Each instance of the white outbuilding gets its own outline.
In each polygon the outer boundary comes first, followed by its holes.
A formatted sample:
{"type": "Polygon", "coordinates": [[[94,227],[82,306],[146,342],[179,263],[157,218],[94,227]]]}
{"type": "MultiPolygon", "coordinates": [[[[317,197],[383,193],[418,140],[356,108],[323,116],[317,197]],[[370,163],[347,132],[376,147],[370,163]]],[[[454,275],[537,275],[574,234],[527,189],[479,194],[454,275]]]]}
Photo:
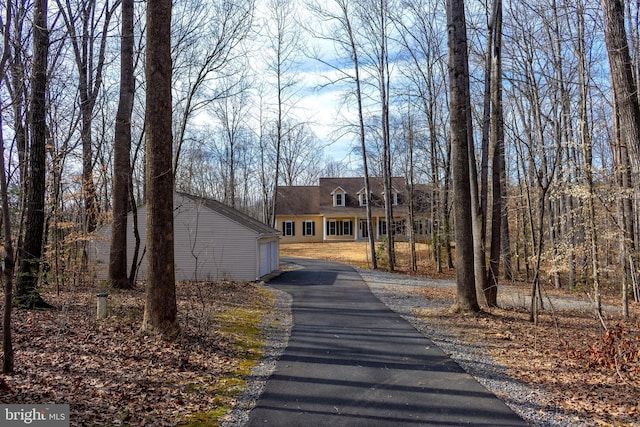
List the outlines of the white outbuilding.
{"type": "MultiPolygon", "coordinates": [[[[280,232],[273,228],[230,207],[219,202],[182,193],[175,193],[174,198],[174,256],[176,280],[183,281],[198,281],[219,280],[248,281],[258,280],[273,273],[279,266],[279,248],[280,232]]],[[[107,225],[96,232],[96,236],[89,248],[88,256],[95,269],[95,278],[99,280],[107,280],[111,234],[111,226],[107,225]]],[[[147,264],[144,258],[146,235],[146,204],[137,208],[137,217],[140,246],[139,266],[136,279],[145,281],[147,264]]],[[[135,242],[133,226],[133,213],[128,214],[127,254],[129,267],[131,265],[135,242]]]]}

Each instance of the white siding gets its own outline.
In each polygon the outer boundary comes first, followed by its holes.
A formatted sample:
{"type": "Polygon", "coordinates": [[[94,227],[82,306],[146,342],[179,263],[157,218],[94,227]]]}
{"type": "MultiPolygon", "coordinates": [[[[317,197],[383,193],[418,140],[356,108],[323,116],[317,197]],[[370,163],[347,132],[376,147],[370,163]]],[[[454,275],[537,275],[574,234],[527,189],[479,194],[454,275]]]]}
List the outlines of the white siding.
{"type": "MultiPolygon", "coordinates": [[[[258,279],[262,274],[258,242],[259,234],[191,199],[176,195],[174,199],[174,239],[176,280],[214,280],[225,279],[241,281],[258,279]]],[[[106,280],[107,276],[109,253],[110,227],[105,227],[98,233],[103,237],[94,241],[90,256],[96,267],[96,279],[106,280]]],[[[138,208],[138,226],[141,242],[140,257],[143,253],[146,237],[146,207],[138,208]]],[[[130,265],[134,248],[133,223],[131,214],[128,216],[128,256],[130,265]]],[[[145,280],[146,263],[143,259],[136,279],[145,280]]],[[[269,272],[277,268],[277,260],[274,264],[272,255],[269,258],[269,272]]],[[[273,249],[268,243],[268,252],[272,254],[273,249]]],[[[272,240],[277,244],[277,238],[272,240]]]]}

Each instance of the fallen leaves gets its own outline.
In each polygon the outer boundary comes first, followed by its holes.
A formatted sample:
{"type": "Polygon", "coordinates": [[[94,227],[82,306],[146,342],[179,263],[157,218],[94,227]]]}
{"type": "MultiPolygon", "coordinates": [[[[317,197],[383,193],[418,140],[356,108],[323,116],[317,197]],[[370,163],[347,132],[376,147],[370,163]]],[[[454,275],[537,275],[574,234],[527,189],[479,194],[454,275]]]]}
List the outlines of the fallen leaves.
{"type": "MultiPolygon", "coordinates": [[[[636,426],[640,417],[640,388],[636,383],[640,366],[640,328],[638,324],[640,306],[633,305],[631,320],[627,320],[614,313],[604,313],[605,319],[610,326],[609,332],[603,334],[599,320],[592,313],[576,310],[564,310],[546,311],[541,315],[537,326],[529,322],[529,312],[522,308],[493,309],[479,314],[463,314],[463,322],[459,314],[453,314],[446,308],[452,305],[456,289],[426,287],[419,290],[419,294],[445,308],[417,311],[416,314],[447,327],[463,341],[481,343],[487,351],[508,370],[510,375],[531,386],[546,391],[539,397],[548,406],[559,407],[583,423],[597,425],[636,426]]],[[[563,291],[553,291],[559,294],[563,291]]]]}
{"type": "MultiPolygon", "coordinates": [[[[260,320],[272,302],[267,292],[254,283],[180,283],[177,287],[181,334],[175,342],[167,342],[153,336],[146,336],[139,333],[144,304],[144,293],[140,290],[117,292],[109,296],[109,316],[103,320],[96,320],[95,289],[79,289],[45,296],[58,309],[45,311],[14,310],[14,319],[15,375],[0,377],[0,400],[12,403],[66,403],[71,405],[71,425],[175,425],[185,421],[192,415],[213,412],[213,417],[222,416],[230,407],[242,381],[242,376],[256,359],[247,356],[260,353],[260,320]],[[245,323],[253,325],[253,329],[237,327],[245,323]]],[[[207,422],[213,423],[211,416],[206,416],[207,422]]]]}

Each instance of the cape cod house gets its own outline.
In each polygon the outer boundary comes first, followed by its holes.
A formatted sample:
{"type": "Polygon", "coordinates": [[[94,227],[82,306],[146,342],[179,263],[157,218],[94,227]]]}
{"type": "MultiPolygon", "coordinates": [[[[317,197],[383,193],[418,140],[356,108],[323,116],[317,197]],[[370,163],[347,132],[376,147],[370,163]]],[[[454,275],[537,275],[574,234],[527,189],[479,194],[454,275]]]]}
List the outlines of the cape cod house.
{"type": "MultiPolygon", "coordinates": [[[[279,246],[280,234],[277,230],[217,201],[181,193],[174,193],[174,256],[176,280],[193,281],[225,280],[242,281],[250,281],[257,280],[272,273],[279,268],[279,246]]],[[[94,267],[95,278],[99,280],[107,280],[111,233],[111,226],[107,225],[96,232],[96,236],[89,246],[88,255],[94,267]]],[[[146,262],[144,258],[146,233],[146,204],[137,208],[138,230],[141,242],[139,265],[136,278],[143,281],[146,277],[146,262]]],[[[129,265],[131,265],[135,239],[133,229],[133,214],[129,212],[128,219],[127,252],[129,265]]]]}
{"type": "MultiPolygon", "coordinates": [[[[278,230],[282,232],[282,243],[321,242],[355,240],[367,240],[368,234],[364,178],[360,177],[350,178],[320,178],[318,186],[281,186],[277,188],[276,211],[276,222],[278,230]]],[[[392,182],[391,198],[393,210],[393,219],[390,225],[397,239],[409,238],[409,205],[407,197],[406,182],[404,178],[393,177],[392,182]]],[[[431,223],[429,216],[429,193],[425,185],[415,185],[414,190],[414,205],[413,230],[417,240],[425,240],[430,233],[431,223]]],[[[384,208],[385,196],[382,177],[371,177],[369,203],[371,204],[373,233],[377,239],[385,235],[387,224],[384,208]]]]}

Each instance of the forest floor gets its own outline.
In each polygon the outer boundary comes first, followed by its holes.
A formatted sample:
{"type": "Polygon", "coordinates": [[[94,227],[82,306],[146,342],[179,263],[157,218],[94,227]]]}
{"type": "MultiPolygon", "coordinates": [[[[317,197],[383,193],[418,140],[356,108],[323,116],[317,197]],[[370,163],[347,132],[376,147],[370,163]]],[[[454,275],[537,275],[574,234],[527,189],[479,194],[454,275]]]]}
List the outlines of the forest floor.
{"type": "MultiPolygon", "coordinates": [[[[606,288],[603,297],[605,307],[601,320],[591,306],[587,290],[555,289],[549,285],[545,285],[545,301],[562,301],[570,304],[546,304],[546,309],[541,311],[537,324],[530,322],[528,306],[531,285],[523,281],[510,282],[501,286],[498,293],[509,294],[509,303],[500,308],[484,308],[481,313],[462,315],[452,313],[450,309],[455,297],[454,272],[444,267],[444,273],[436,273],[427,247],[418,246],[418,275],[447,280],[451,286],[437,287],[426,286],[415,291],[439,308],[416,310],[416,315],[447,329],[463,342],[481,344],[492,357],[507,369],[508,374],[535,389],[542,390],[541,399],[550,407],[561,407],[565,412],[590,425],[640,426],[640,305],[630,302],[630,316],[627,320],[620,315],[619,290],[606,288]]],[[[281,244],[281,256],[320,258],[366,268],[369,257],[366,243],[349,242],[311,245],[281,244]]],[[[407,244],[397,243],[398,271],[407,273],[407,244]]]]}
{"type": "Polygon", "coordinates": [[[141,285],[133,291],[111,292],[108,298],[108,318],[96,320],[96,293],[104,290],[89,287],[63,290],[58,294],[54,288],[44,293],[45,299],[56,308],[51,310],[13,310],[13,345],[15,352],[15,374],[0,376],[0,402],[26,404],[70,404],[72,426],[96,425],[163,426],[214,426],[234,406],[236,397],[246,384],[244,379],[263,356],[263,321],[273,305],[273,295],[262,287],[253,283],[216,282],[212,283],[179,283],[177,287],[179,318],[181,333],[174,342],[166,342],[158,337],[140,334],[144,305],[144,291],[141,285]]]}

